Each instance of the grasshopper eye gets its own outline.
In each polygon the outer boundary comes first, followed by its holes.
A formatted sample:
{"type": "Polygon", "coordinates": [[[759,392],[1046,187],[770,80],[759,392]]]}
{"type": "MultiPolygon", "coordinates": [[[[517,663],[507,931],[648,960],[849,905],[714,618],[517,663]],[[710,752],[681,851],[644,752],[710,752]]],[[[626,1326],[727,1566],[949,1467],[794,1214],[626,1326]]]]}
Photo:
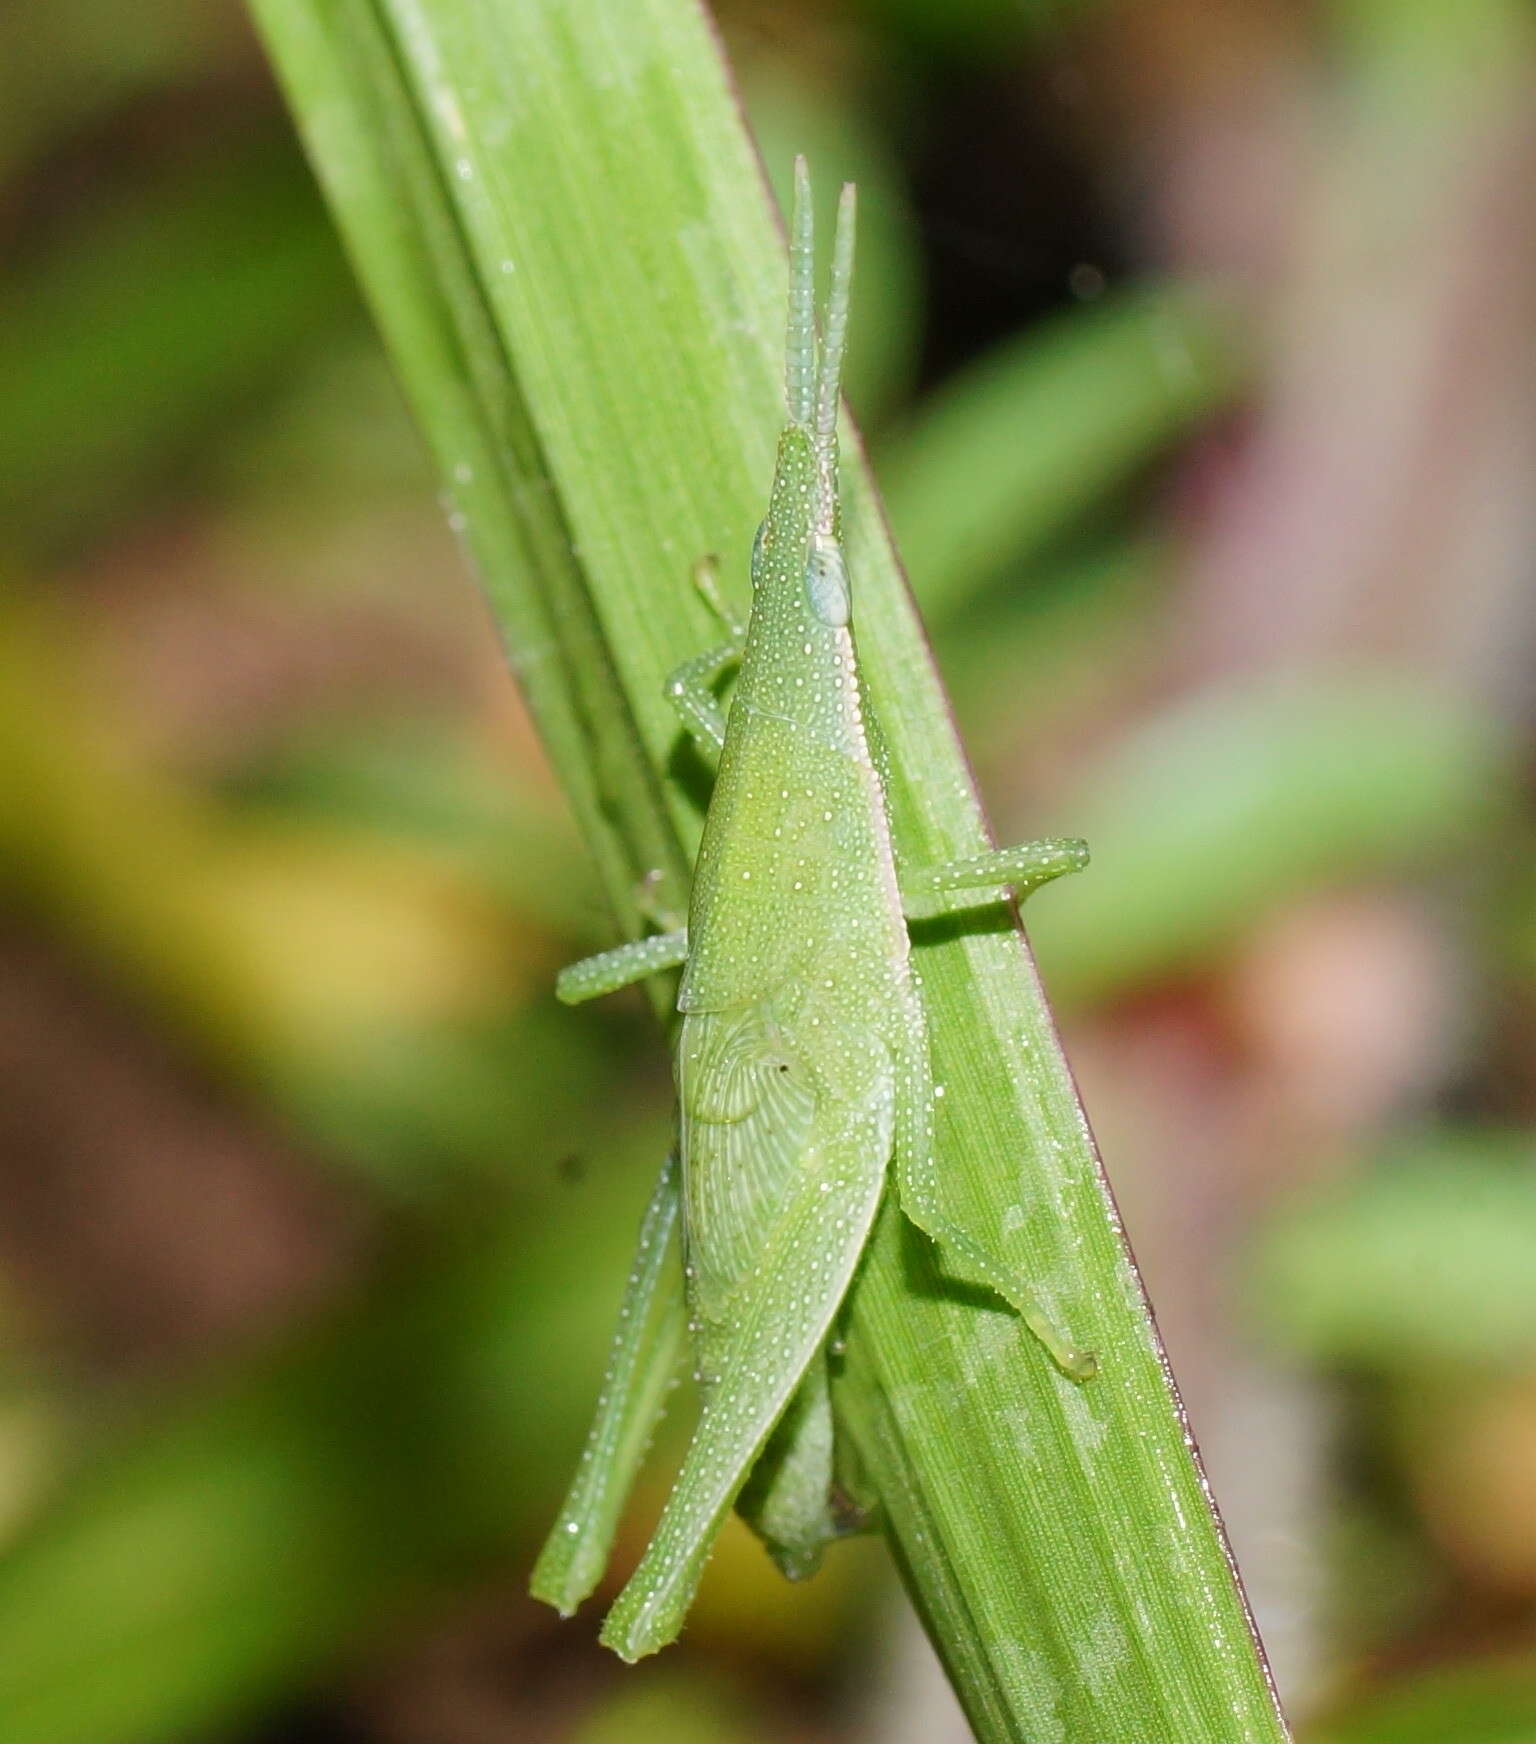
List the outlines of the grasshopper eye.
{"type": "Polygon", "coordinates": [[[848,624],[851,613],[851,599],[846,566],[839,546],[831,541],[818,541],[812,544],[806,571],[806,589],[809,602],[815,615],[828,627],[842,627],[848,624]]]}

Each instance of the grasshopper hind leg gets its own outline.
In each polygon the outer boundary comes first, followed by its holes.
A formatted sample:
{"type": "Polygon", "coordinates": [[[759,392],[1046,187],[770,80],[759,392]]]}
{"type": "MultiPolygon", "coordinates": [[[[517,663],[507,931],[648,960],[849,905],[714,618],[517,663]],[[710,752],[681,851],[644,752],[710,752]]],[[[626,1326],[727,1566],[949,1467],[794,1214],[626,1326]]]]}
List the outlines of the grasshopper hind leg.
{"type": "Polygon", "coordinates": [[[824,1351],[816,1356],[757,1462],[737,1504],[737,1510],[762,1541],[780,1571],[790,1580],[808,1579],[820,1565],[826,1543],[843,1533],[832,1504],[835,1475],[835,1439],[827,1357],[824,1351]]]}
{"type": "Polygon", "coordinates": [[[895,1173],[899,1202],[906,1217],[937,1243],[963,1276],[991,1289],[1016,1311],[1066,1378],[1081,1384],[1098,1373],[1097,1357],[1078,1346],[1045,1309],[1039,1298],[1008,1261],[996,1253],[990,1238],[964,1227],[947,1209],[932,1144],[932,1084],[924,1048],[919,1059],[909,1060],[896,1126],[895,1173]]]}
{"type": "Polygon", "coordinates": [[[605,1569],[622,1511],[679,1368],[685,1342],[685,1312],[674,1235],[680,1212],[679,1163],[675,1152],[666,1160],[646,1212],[594,1420],[574,1479],[530,1580],[533,1594],[569,1616],[597,1585],[605,1569]]]}

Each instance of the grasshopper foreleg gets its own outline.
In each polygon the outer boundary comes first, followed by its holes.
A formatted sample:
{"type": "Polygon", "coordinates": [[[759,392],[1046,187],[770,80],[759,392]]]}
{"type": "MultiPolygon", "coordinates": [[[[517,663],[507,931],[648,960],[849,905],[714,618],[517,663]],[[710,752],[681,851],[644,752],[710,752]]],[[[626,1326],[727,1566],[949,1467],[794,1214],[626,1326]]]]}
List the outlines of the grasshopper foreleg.
{"type": "Polygon", "coordinates": [[[908,1219],[940,1246],[962,1277],[990,1288],[1016,1311],[1065,1376],[1078,1383],[1090,1379],[1099,1371],[1096,1357],[1076,1344],[1048,1313],[1035,1291],[997,1250],[995,1239],[966,1227],[951,1213],[934,1149],[934,1094],[926,1047],[913,1049],[903,1063],[903,1093],[898,1104],[895,1137],[895,1179],[899,1203],[908,1219]]]}
{"type": "Polygon", "coordinates": [[[667,682],[665,693],[685,728],[708,759],[717,760],[725,743],[726,717],[713,687],[723,673],[740,659],[741,644],[730,640],[691,659],[675,670],[667,682]]]}
{"type": "Polygon", "coordinates": [[[714,688],[724,673],[741,660],[747,628],[729,605],[720,587],[716,560],[706,556],[694,568],[695,586],[727,631],[727,640],[679,666],[667,681],[666,694],[686,730],[710,762],[717,761],[725,742],[726,718],[714,688]]]}

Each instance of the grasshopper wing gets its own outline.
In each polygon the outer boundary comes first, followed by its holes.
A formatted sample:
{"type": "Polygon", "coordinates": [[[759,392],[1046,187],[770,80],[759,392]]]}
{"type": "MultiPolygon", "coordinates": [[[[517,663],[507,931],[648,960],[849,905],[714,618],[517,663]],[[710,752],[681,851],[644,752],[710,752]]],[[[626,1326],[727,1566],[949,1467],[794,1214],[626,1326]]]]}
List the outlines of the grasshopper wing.
{"type": "Polygon", "coordinates": [[[819,1088],[810,1064],[789,1044],[772,1000],[763,999],[735,1009],[691,1013],[684,1018],[676,1061],[683,1174],[685,1249],[689,1268],[691,1304],[705,1322],[720,1324],[737,1289],[754,1275],[813,1141],[819,1088]]]}
{"type": "Polygon", "coordinates": [[[893,1137],[895,1079],[885,1047],[865,1033],[842,1037],[841,1060],[861,1059],[862,1094],[853,1099],[818,1095],[817,1075],[759,1008],[752,1012],[690,1014],[679,1049],[679,1077],[685,1118],[685,1169],[704,1176],[686,1181],[687,1205],[711,1206],[729,1190],[710,1175],[732,1163],[750,1165],[746,1184],[727,1224],[690,1230],[687,1248],[703,1403],[692,1443],[647,1553],[605,1622],[602,1640],[629,1660],[656,1650],[676,1636],[720,1526],[821,1345],[850,1282],[879,1203],[893,1137]],[[694,1070],[708,1061],[706,1083],[690,1096],[690,1050],[694,1070]]]}

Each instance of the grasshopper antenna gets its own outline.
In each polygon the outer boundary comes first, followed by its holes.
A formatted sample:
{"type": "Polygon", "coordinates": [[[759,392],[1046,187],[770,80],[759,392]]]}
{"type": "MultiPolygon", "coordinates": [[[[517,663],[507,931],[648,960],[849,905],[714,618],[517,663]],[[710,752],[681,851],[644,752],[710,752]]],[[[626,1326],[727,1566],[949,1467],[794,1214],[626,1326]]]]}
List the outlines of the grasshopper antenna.
{"type": "Polygon", "coordinates": [[[817,387],[815,438],[818,463],[819,522],[828,533],[833,529],[837,502],[837,422],[841,391],[841,378],[848,323],[853,268],[856,219],[856,190],[853,183],[843,184],[838,204],[825,329],[817,387]]]}
{"type": "Polygon", "coordinates": [[[790,244],[790,281],[786,354],[786,404],[790,421],[806,426],[811,425],[815,404],[817,338],[815,320],[814,271],[814,220],[808,167],[804,156],[796,156],[790,244]]]}

